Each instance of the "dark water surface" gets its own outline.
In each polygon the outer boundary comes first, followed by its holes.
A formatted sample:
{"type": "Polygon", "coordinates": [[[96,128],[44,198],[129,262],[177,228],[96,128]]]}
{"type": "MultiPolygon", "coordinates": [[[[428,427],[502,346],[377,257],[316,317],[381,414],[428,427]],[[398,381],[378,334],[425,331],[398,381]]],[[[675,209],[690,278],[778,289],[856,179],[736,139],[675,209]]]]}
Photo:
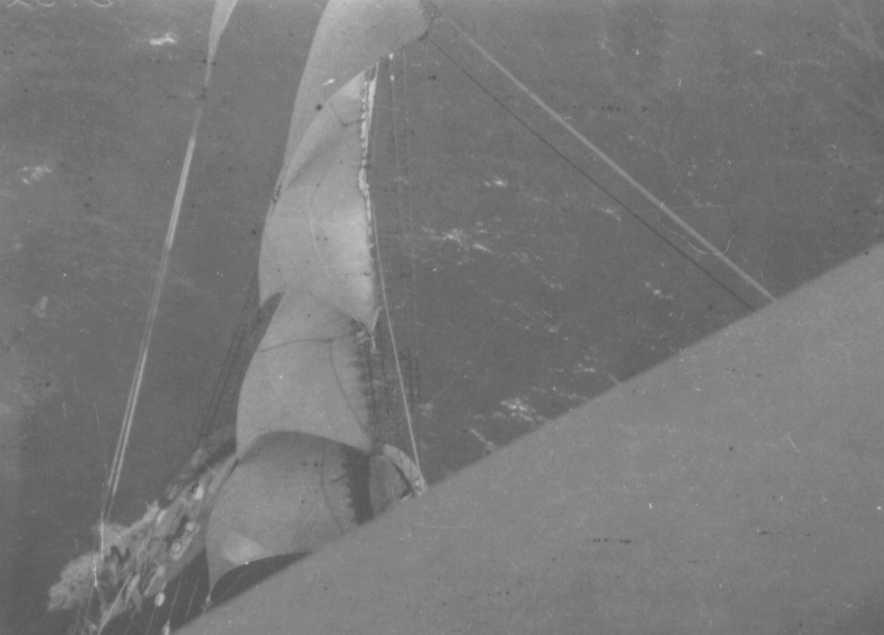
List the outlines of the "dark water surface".
{"type": "MultiPolygon", "coordinates": [[[[64,562],[90,547],[106,472],[119,427],[203,69],[210,2],[17,1],[0,5],[0,421],[3,623],[19,634],[59,632],[65,619],[44,616],[46,591],[64,562]]],[[[587,180],[431,45],[418,41],[388,63],[379,86],[371,175],[382,259],[426,473],[434,482],[746,314],[748,310],[636,218],[587,180]]],[[[884,75],[884,10],[874,1],[733,3],[721,1],[619,2],[475,3],[464,0],[441,5],[518,77],[777,297],[877,242],[884,230],[884,75]]],[[[189,455],[243,308],[256,266],[260,234],[283,148],[295,88],[322,3],[243,2],[222,42],[115,513],[124,522],[139,516],[189,455]]]]}

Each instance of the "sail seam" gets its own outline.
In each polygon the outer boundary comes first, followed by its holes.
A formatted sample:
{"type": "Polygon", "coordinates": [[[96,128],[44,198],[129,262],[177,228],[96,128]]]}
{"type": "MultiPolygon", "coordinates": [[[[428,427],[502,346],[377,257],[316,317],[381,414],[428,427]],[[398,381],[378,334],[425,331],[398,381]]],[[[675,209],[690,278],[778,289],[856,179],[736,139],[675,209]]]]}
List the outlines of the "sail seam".
{"type": "Polygon", "coordinates": [[[364,430],[364,424],[361,417],[348,396],[347,387],[336,366],[334,352],[334,340],[329,340],[327,344],[328,362],[334,376],[337,385],[343,398],[343,400],[359,428],[364,430]]]}
{"type": "Polygon", "coordinates": [[[291,345],[303,343],[330,343],[338,338],[327,337],[325,338],[295,338],[272,344],[258,349],[258,352],[267,352],[291,345]]]}

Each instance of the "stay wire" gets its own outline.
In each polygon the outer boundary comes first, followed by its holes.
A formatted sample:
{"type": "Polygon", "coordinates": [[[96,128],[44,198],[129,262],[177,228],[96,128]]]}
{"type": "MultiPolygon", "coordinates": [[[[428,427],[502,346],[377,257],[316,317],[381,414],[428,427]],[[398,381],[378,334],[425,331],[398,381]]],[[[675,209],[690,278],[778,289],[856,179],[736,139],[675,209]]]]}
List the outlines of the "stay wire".
{"type": "MultiPolygon", "coordinates": [[[[443,21],[451,26],[463,40],[533,103],[632,187],[672,222],[710,253],[729,270],[735,274],[768,303],[776,299],[772,293],[741,268],[673,211],[604,152],[570,124],[565,119],[519,79],[459,25],[449,18],[436,18],[439,22],[443,21]]],[[[430,34],[428,41],[485,94],[511,116],[530,133],[585,178],[623,208],[651,232],[697,267],[710,279],[747,308],[751,309],[758,308],[740,293],[733,289],[679,245],[655,227],[579,165],[511,108],[438,42],[430,34]]]]}
{"type": "Polygon", "coordinates": [[[121,475],[131,437],[131,432],[144,378],[145,370],[161,299],[168,273],[172,250],[180,220],[182,206],[194,154],[199,127],[203,116],[205,99],[210,81],[213,64],[211,60],[207,60],[202,90],[192,123],[181,171],[161,253],[160,261],[151,296],[145,325],[139,345],[137,361],[127,398],[123,419],[108,477],[104,498],[101,509],[99,530],[103,532],[104,523],[111,511],[119,485],[121,475]]]}
{"type": "MultiPolygon", "coordinates": [[[[377,260],[377,267],[381,298],[386,319],[385,320],[390,340],[399,389],[403,404],[404,416],[406,423],[412,452],[418,472],[422,474],[421,460],[416,435],[406,384],[399,355],[399,351],[388,298],[380,241],[380,236],[376,214],[372,212],[371,216],[377,260]]],[[[399,167],[398,146],[395,117],[394,118],[391,127],[393,138],[394,154],[398,175],[399,167]]],[[[392,73],[390,79],[392,100],[391,109],[395,115],[396,110],[395,95],[395,85],[392,73]]],[[[397,184],[397,193],[400,188],[397,184]]]]}

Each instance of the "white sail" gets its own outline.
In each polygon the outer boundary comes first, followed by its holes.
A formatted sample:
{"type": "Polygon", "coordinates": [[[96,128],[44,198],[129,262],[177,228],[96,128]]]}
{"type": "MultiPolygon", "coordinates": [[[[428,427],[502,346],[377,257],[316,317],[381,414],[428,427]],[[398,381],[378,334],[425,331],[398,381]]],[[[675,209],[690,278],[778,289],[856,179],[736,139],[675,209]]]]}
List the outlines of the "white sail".
{"type": "Polygon", "coordinates": [[[419,3],[406,0],[330,0],[320,20],[296,97],[283,165],[263,234],[259,265],[259,297],[263,303],[280,293],[278,306],[247,371],[240,394],[236,427],[239,466],[222,489],[209,523],[206,540],[211,587],[229,570],[254,560],[280,554],[310,552],[381,510],[403,483],[386,455],[371,454],[374,444],[369,425],[368,394],[359,364],[358,329],[371,334],[379,312],[371,245],[372,210],[366,171],[377,60],[419,36],[429,27],[419,3]]]}
{"type": "MultiPolygon", "coordinates": [[[[402,452],[389,446],[376,447],[369,429],[368,390],[360,366],[359,335],[372,332],[379,310],[371,245],[372,210],[366,170],[377,60],[424,34],[430,24],[418,0],[329,0],[318,26],[295,101],[284,159],[263,235],[259,265],[259,296],[262,304],[278,294],[276,309],[241,386],[236,425],[237,455],[211,459],[200,447],[191,466],[195,471],[163,507],[151,506],[144,518],[68,566],[53,589],[53,605],[85,609],[77,619],[76,632],[95,633],[122,613],[138,610],[148,597],[159,607],[165,600],[163,590],[205,546],[211,587],[229,570],[268,556],[310,552],[387,508],[410,492],[420,493],[425,486],[420,470],[402,452]]],[[[211,21],[204,87],[208,87],[217,47],[236,5],[236,0],[217,0],[211,21]]],[[[198,107],[185,165],[189,163],[203,106],[198,107]]]]}
{"type": "Polygon", "coordinates": [[[278,185],[286,186],[299,170],[300,163],[294,156],[295,152],[305,148],[301,138],[316,116],[316,108],[323,105],[350,80],[371,67],[380,59],[421,37],[429,29],[429,19],[420,0],[329,0],[318,24],[296,95],[287,141],[284,164],[278,185]]]}
{"type": "Polygon", "coordinates": [[[264,302],[277,293],[282,294],[280,304],[245,376],[237,414],[237,445],[240,453],[264,433],[286,430],[314,435],[367,451],[373,446],[367,426],[367,400],[358,370],[354,322],[371,332],[378,312],[371,248],[371,207],[365,171],[374,92],[374,66],[379,59],[422,35],[429,25],[419,2],[402,0],[331,0],[320,19],[295,100],[283,166],[262,239],[259,268],[260,300],[264,302]]]}
{"type": "Polygon", "coordinates": [[[237,416],[237,444],[241,451],[261,435],[276,430],[305,432],[367,450],[372,446],[367,430],[367,406],[358,368],[354,321],[371,328],[376,309],[373,267],[369,242],[370,229],[368,203],[358,183],[363,160],[362,123],[368,110],[360,94],[365,79],[362,73],[332,97],[302,139],[309,146],[305,161],[290,185],[283,190],[265,226],[259,265],[259,282],[262,299],[281,292],[280,304],[245,376],[237,416]]]}

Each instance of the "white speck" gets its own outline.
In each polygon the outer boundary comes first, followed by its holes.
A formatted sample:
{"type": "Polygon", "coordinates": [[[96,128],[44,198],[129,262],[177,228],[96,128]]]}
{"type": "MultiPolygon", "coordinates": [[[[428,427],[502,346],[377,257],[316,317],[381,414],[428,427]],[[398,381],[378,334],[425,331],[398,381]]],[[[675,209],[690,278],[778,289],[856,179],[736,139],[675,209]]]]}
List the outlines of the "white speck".
{"type": "Polygon", "coordinates": [[[607,215],[615,219],[618,223],[622,221],[622,217],[620,213],[615,209],[611,207],[601,207],[600,210],[603,214],[607,215]]]}
{"type": "Polygon", "coordinates": [[[649,503],[648,505],[649,509],[653,510],[651,509],[655,508],[653,507],[653,503],[649,503]]]}
{"type": "Polygon", "coordinates": [[[490,453],[497,449],[497,446],[474,428],[471,428],[467,431],[473,436],[483,445],[486,452],[490,453]]]}
{"type": "Polygon", "coordinates": [[[330,78],[324,82],[323,85],[324,86],[328,86],[335,83],[335,78],[330,78]]]}
{"type": "Polygon", "coordinates": [[[511,417],[526,422],[536,422],[539,418],[535,409],[518,397],[514,397],[500,402],[500,405],[507,409],[511,417]]]}
{"type": "Polygon", "coordinates": [[[603,36],[603,37],[599,44],[600,49],[612,56],[615,56],[615,52],[610,48],[610,41],[607,36],[603,36]]]}
{"type": "Polygon", "coordinates": [[[753,51],[753,55],[756,56],[765,56],[765,52],[761,49],[756,49],[753,51]]]}
{"type": "Polygon", "coordinates": [[[178,44],[177,36],[171,32],[167,32],[162,35],[153,37],[148,40],[149,44],[154,47],[159,47],[178,44]]]}
{"type": "Polygon", "coordinates": [[[45,319],[47,314],[48,300],[48,296],[42,296],[32,309],[33,314],[40,319],[45,319]]]}
{"type": "Polygon", "coordinates": [[[483,182],[486,187],[492,187],[503,188],[507,187],[508,183],[505,179],[497,176],[490,180],[486,180],[483,182]]]}
{"type": "Polygon", "coordinates": [[[165,595],[163,592],[159,592],[155,597],[155,601],[154,602],[156,607],[160,607],[164,605],[165,599],[165,595]]]}
{"type": "Polygon", "coordinates": [[[451,241],[457,243],[459,247],[466,248],[467,244],[466,235],[462,229],[457,228],[445,233],[441,236],[443,240],[447,241],[451,241]]]}
{"type": "Polygon", "coordinates": [[[666,294],[660,289],[656,287],[648,281],[644,281],[644,287],[650,290],[653,296],[659,299],[667,300],[671,300],[675,297],[670,294],[666,294]]]}
{"type": "Polygon", "coordinates": [[[683,82],[682,78],[678,78],[677,81],[677,87],[680,88],[683,86],[683,82]]]}
{"type": "Polygon", "coordinates": [[[522,264],[526,266],[531,266],[532,262],[532,256],[524,251],[518,251],[513,254],[512,255],[522,264]]]}
{"type": "Polygon", "coordinates": [[[640,51],[639,49],[635,49],[634,52],[635,55],[638,56],[640,55],[640,51]]]}
{"type": "Polygon", "coordinates": [[[30,185],[40,180],[53,171],[48,165],[44,164],[43,165],[29,166],[24,166],[18,170],[18,174],[21,181],[27,185],[30,185]]]}
{"type": "Polygon", "coordinates": [[[481,243],[475,242],[472,246],[474,250],[480,251],[486,253],[493,254],[494,252],[489,248],[488,247],[481,243]]]}
{"type": "Polygon", "coordinates": [[[876,510],[880,512],[880,511],[884,511],[884,507],[883,507],[880,505],[879,504],[876,508],[876,510]]]}

